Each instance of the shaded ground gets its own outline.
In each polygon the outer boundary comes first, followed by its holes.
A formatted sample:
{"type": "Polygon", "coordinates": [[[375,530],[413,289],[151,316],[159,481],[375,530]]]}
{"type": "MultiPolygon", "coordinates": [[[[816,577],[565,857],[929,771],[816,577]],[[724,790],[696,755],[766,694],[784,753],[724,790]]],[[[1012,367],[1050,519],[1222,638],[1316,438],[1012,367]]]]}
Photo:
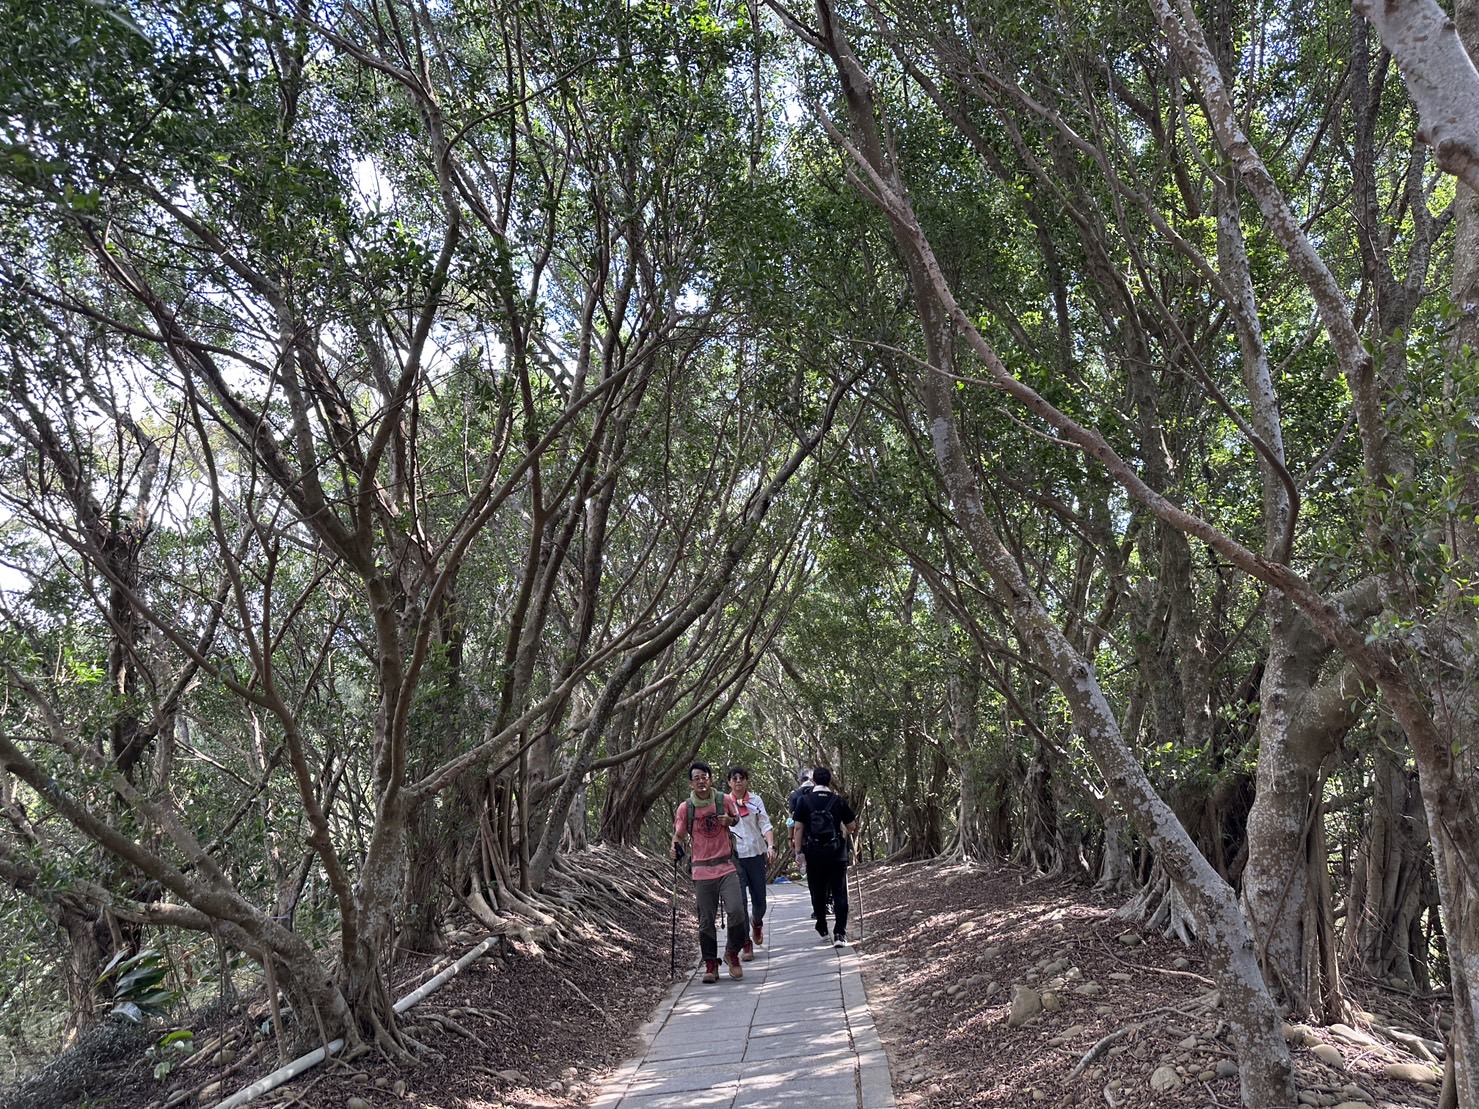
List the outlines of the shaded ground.
{"type": "MultiPolygon", "coordinates": [[[[1032,877],[1011,867],[987,871],[935,863],[861,867],[863,913],[861,963],[878,1030],[889,1055],[897,1099],[906,1109],[942,1109],[949,1106],[1022,1106],[1201,1107],[1241,1105],[1234,1054],[1222,1036],[1223,1018],[1200,952],[1137,930],[1113,915],[1117,907],[1083,886],[1032,877]],[[1031,988],[1049,1008],[1019,1027],[1008,1027],[1015,987],[1031,988]],[[1082,1062],[1097,1044],[1101,1054],[1082,1062]]],[[[1372,1104],[1382,1109],[1436,1106],[1438,1086],[1386,1077],[1382,1069],[1397,1063],[1429,1076],[1438,1072],[1382,1036],[1368,1037],[1369,1028],[1395,1025],[1432,1038],[1431,1018],[1414,999],[1348,979],[1350,996],[1368,1015],[1346,1030],[1287,1028],[1302,1102],[1314,1105],[1372,1104]]]]}
{"type": "MultiPolygon", "coordinates": [[[[374,1051],[347,1063],[335,1061],[251,1102],[252,1107],[343,1109],[356,1097],[370,1107],[415,1106],[425,1109],[551,1109],[584,1105],[603,1077],[627,1058],[633,1037],[669,987],[671,864],[631,852],[601,848],[584,858],[592,870],[603,868],[642,895],[636,902],[555,881],[551,893],[584,913],[567,943],[546,950],[511,941],[502,954],[497,947],[401,1016],[401,1028],[433,1054],[420,1066],[403,1068],[374,1051]]],[[[110,1065],[90,1065],[84,1078],[63,1062],[66,1081],[47,1088],[0,1092],[4,1109],[57,1109],[61,1106],[116,1109],[212,1106],[280,1065],[275,1044],[258,1033],[266,1012],[260,997],[224,1021],[194,1023],[195,1042],[206,1047],[161,1082],[137,1041],[110,1065]]],[[[401,998],[476,945],[485,933],[471,925],[465,933],[453,933],[446,957],[416,960],[398,969],[391,994],[401,998]]],[[[691,921],[679,937],[678,958],[685,969],[697,955],[691,921]]]]}
{"type": "MultiPolygon", "coordinates": [[[[1117,906],[1082,886],[1032,877],[1011,867],[987,871],[930,863],[859,867],[862,916],[852,924],[879,1033],[888,1052],[899,1104],[906,1109],[983,1106],[1231,1107],[1241,1103],[1231,1051],[1219,1034],[1222,1019],[1199,953],[1139,932],[1112,915],[1117,906]],[[1032,988],[1050,1008],[1020,1027],[1007,1027],[1014,986],[1032,988]],[[1151,1078],[1161,1068],[1166,1090],[1152,1089],[1151,1078]]],[[[556,888],[568,904],[588,906],[571,941],[545,952],[523,943],[481,960],[403,1016],[403,1027],[435,1056],[416,1068],[396,1066],[377,1053],[321,1068],[251,1103],[255,1106],[360,1109],[408,1105],[432,1109],[575,1109],[593,1096],[603,1078],[629,1055],[634,1036],[669,986],[671,868],[666,861],[603,848],[586,859],[641,893],[635,905],[556,888]]],[[[90,1063],[68,1096],[0,1094],[6,1109],[48,1109],[64,1105],[141,1109],[214,1104],[277,1065],[275,1045],[259,1036],[261,1001],[218,1022],[195,1024],[196,1042],[212,1046],[160,1082],[136,1040],[111,1064],[90,1063]]],[[[1381,1037],[1363,1045],[1360,1022],[1343,1038],[1331,1029],[1295,1030],[1293,1053],[1307,1103],[1425,1109],[1437,1103],[1437,1087],[1384,1076],[1384,1066],[1418,1061],[1381,1037]]],[[[1436,1013],[1407,997],[1349,982],[1353,998],[1382,1026],[1395,1025],[1429,1038],[1436,1013]]],[[[684,974],[697,956],[691,902],[686,887],[679,894],[677,965],[684,974]]],[[[403,967],[392,993],[402,997],[451,959],[403,967]]],[[[470,929],[450,945],[454,959],[481,938],[470,929]]]]}

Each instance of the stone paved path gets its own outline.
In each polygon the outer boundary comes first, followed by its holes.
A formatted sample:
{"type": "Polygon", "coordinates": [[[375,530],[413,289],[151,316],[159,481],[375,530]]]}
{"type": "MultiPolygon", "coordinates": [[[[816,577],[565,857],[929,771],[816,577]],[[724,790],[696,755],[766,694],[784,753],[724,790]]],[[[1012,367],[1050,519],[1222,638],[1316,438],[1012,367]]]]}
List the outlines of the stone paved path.
{"type": "MultiPolygon", "coordinates": [[[[721,981],[705,986],[697,969],[675,984],[643,1032],[640,1054],[617,1070],[591,1103],[591,1109],[886,1109],[894,1107],[888,1064],[876,1032],[853,948],[835,949],[818,941],[805,885],[783,883],[769,887],[765,946],[759,947],[742,980],[730,980],[721,961],[721,981]]],[[[679,907],[679,927],[694,927],[694,914],[679,907]]]]}

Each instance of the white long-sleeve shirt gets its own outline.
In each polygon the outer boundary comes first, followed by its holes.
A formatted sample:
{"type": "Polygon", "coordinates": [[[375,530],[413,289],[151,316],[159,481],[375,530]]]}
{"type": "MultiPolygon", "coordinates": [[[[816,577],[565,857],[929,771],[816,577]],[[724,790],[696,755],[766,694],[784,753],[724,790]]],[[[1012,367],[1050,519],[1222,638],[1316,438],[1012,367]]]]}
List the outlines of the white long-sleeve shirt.
{"type": "Polygon", "coordinates": [[[737,853],[741,858],[765,855],[769,849],[766,838],[766,833],[773,834],[773,828],[763,800],[753,792],[748,792],[741,803],[750,810],[732,830],[735,836],[737,853]]]}

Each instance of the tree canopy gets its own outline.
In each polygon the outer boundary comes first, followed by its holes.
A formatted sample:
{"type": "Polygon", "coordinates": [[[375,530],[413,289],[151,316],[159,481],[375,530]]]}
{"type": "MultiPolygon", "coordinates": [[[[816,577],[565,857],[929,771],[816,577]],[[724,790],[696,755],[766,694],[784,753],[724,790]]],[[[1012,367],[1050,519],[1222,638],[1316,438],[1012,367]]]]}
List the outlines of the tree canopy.
{"type": "Polygon", "coordinates": [[[865,856],[1011,859],[1113,888],[1145,921],[1207,944],[1235,1021],[1246,1105],[1293,1101],[1279,1015],[1343,1018],[1342,973],[1358,968],[1409,988],[1449,987],[1456,1103],[1478,1106],[1479,801],[1472,750],[1479,495],[1475,482],[1476,137],[1475,14],[1424,3],[1271,9],[1153,0],[1147,5],[626,3],[224,5],[192,0],[16,0],[0,35],[0,326],[8,357],[0,393],[0,907],[35,963],[2,1008],[52,1014],[48,1034],[74,1036],[107,1013],[108,960],[164,944],[203,962],[235,949],[329,1030],[406,1054],[384,982],[397,953],[440,944],[451,912],[558,943],[571,921],[544,887],[592,839],[659,848],[692,758],[745,763],[777,803],[801,764],[829,764],[861,810],[865,856]]]}

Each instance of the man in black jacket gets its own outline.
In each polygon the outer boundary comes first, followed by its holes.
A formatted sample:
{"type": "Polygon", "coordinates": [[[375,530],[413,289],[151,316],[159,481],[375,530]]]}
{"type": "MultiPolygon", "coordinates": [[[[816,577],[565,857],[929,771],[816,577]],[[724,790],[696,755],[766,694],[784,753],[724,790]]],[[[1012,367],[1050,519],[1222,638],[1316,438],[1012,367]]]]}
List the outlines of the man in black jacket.
{"type": "Polygon", "coordinates": [[[845,798],[831,790],[831,771],[825,767],[817,767],[813,773],[813,789],[793,795],[792,847],[797,853],[805,855],[807,879],[818,935],[837,948],[846,944],[846,927],[849,908],[844,853],[844,834],[853,835],[857,829],[857,817],[845,798]],[[829,898],[835,911],[835,930],[829,935],[827,924],[829,898]]]}

